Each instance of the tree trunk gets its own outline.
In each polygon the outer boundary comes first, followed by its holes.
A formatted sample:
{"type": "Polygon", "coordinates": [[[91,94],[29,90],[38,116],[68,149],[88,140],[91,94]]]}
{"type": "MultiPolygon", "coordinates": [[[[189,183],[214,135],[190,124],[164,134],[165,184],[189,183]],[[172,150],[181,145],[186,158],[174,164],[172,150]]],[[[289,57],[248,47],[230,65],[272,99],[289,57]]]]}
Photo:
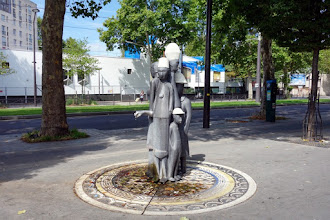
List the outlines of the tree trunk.
{"type": "Polygon", "coordinates": [[[253,99],[253,91],[252,78],[251,73],[248,73],[248,99],[251,100],[253,99]]]}
{"type": "Polygon", "coordinates": [[[264,36],[261,42],[261,50],[263,65],[263,85],[261,98],[260,113],[261,116],[266,116],[266,106],[267,80],[269,80],[274,79],[274,75],[272,59],[272,47],[271,49],[272,40],[267,37],[266,38],[264,34],[263,36],[264,36]]]}
{"type": "Polygon", "coordinates": [[[317,96],[318,84],[319,74],[318,69],[319,49],[317,48],[313,50],[312,72],[312,81],[310,97],[309,96],[308,117],[307,134],[307,138],[311,140],[315,140],[316,138],[316,133],[315,135],[316,127],[315,115],[316,113],[316,102],[317,96]]]}
{"type": "Polygon", "coordinates": [[[54,136],[60,136],[68,133],[68,126],[66,118],[65,98],[64,89],[62,63],[62,45],[63,27],[66,1],[62,0],[45,0],[45,10],[41,29],[42,33],[43,54],[42,63],[43,61],[42,72],[42,101],[43,105],[42,112],[41,135],[54,136]]]}
{"type": "Polygon", "coordinates": [[[288,90],[287,92],[288,86],[288,69],[289,68],[285,67],[283,69],[283,86],[284,86],[283,90],[283,94],[285,98],[288,98],[288,90]]]}

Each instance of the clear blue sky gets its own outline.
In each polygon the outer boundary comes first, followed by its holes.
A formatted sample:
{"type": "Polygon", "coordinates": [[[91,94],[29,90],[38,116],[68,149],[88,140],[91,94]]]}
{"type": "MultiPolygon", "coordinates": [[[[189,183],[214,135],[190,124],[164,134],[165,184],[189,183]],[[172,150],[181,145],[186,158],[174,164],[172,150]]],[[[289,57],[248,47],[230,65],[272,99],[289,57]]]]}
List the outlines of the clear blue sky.
{"type": "MultiPolygon", "coordinates": [[[[121,7],[117,0],[112,0],[110,4],[106,5],[99,13],[99,18],[93,20],[89,18],[77,18],[71,17],[69,8],[67,7],[64,22],[64,28],[63,39],[66,39],[70,37],[78,39],[82,39],[87,38],[90,50],[90,54],[93,55],[116,56],[120,56],[121,54],[119,50],[111,51],[106,51],[106,47],[105,43],[101,42],[99,39],[99,33],[97,32],[97,28],[103,28],[103,22],[108,18],[116,15],[116,11],[121,7]]],[[[40,11],[38,14],[39,18],[43,16],[45,5],[45,0],[32,0],[32,2],[36,3],[40,11]]]]}

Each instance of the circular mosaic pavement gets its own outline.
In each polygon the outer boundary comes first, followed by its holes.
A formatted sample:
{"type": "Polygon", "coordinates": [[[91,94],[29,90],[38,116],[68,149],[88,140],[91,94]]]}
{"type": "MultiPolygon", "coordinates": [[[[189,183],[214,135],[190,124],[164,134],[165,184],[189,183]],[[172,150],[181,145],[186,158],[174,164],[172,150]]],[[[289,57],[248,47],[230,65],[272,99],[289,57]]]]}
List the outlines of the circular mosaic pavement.
{"type": "Polygon", "coordinates": [[[187,161],[187,174],[183,177],[181,181],[174,183],[159,184],[150,182],[141,170],[145,170],[147,165],[147,161],[136,161],[111,165],[90,172],[84,175],[76,182],[75,187],[76,194],[84,201],[95,206],[113,211],[117,211],[134,214],[155,215],[176,215],[200,213],[217,210],[233,206],[246,200],[252,196],[256,190],[256,184],[252,178],[246,174],[233,168],[211,163],[194,161],[187,161]]]}

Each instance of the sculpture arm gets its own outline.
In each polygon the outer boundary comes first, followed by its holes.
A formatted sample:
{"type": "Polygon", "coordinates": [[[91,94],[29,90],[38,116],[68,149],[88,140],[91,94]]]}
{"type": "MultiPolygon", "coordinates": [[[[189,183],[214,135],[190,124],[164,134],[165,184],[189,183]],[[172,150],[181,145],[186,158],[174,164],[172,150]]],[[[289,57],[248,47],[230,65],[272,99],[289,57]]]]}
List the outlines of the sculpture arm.
{"type": "Polygon", "coordinates": [[[149,106],[149,110],[153,110],[153,107],[155,96],[157,85],[157,83],[155,79],[153,79],[150,83],[150,95],[149,106]]]}
{"type": "Polygon", "coordinates": [[[174,97],[172,96],[174,96],[173,92],[174,94],[173,89],[171,85],[170,89],[170,93],[169,96],[170,94],[169,101],[169,117],[171,117],[173,109],[174,97]]]}
{"type": "Polygon", "coordinates": [[[136,111],[134,114],[135,118],[137,118],[143,115],[148,115],[149,117],[153,117],[153,111],[149,110],[142,110],[140,111],[136,111]]]}
{"type": "Polygon", "coordinates": [[[192,111],[191,102],[187,97],[186,99],[185,107],[186,111],[186,117],[184,129],[185,134],[188,134],[189,126],[190,128],[190,123],[192,115],[192,111]]]}

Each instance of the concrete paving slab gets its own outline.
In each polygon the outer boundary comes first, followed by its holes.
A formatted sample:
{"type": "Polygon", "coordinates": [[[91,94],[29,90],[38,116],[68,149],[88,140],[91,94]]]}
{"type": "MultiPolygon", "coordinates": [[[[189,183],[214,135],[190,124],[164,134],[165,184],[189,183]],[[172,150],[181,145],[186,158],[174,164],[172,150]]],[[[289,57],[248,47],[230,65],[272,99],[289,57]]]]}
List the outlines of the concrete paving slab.
{"type": "MultiPolygon", "coordinates": [[[[227,209],[192,215],[183,215],[191,219],[329,219],[330,213],[329,205],[330,197],[330,171],[329,148],[315,147],[294,143],[277,137],[288,137],[299,140],[301,119],[294,118],[273,123],[255,121],[246,123],[232,123],[228,122],[214,123],[207,131],[197,124],[192,125],[190,135],[191,139],[190,144],[192,159],[219,164],[234,168],[247,174],[255,180],[258,186],[256,194],[245,202],[227,209]]],[[[86,139],[49,143],[27,144],[20,141],[18,135],[0,135],[0,217],[6,219],[155,219],[155,216],[145,216],[113,212],[92,206],[79,199],[74,193],[74,183],[83,175],[98,168],[117,163],[147,159],[147,151],[145,147],[147,128],[116,131],[85,130],[92,136],[86,139]],[[20,210],[27,210],[24,214],[17,215],[20,210]]],[[[175,216],[158,216],[157,219],[179,219],[182,215],[175,216]]],[[[326,137],[330,137],[328,128],[324,131],[326,137]]]]}

